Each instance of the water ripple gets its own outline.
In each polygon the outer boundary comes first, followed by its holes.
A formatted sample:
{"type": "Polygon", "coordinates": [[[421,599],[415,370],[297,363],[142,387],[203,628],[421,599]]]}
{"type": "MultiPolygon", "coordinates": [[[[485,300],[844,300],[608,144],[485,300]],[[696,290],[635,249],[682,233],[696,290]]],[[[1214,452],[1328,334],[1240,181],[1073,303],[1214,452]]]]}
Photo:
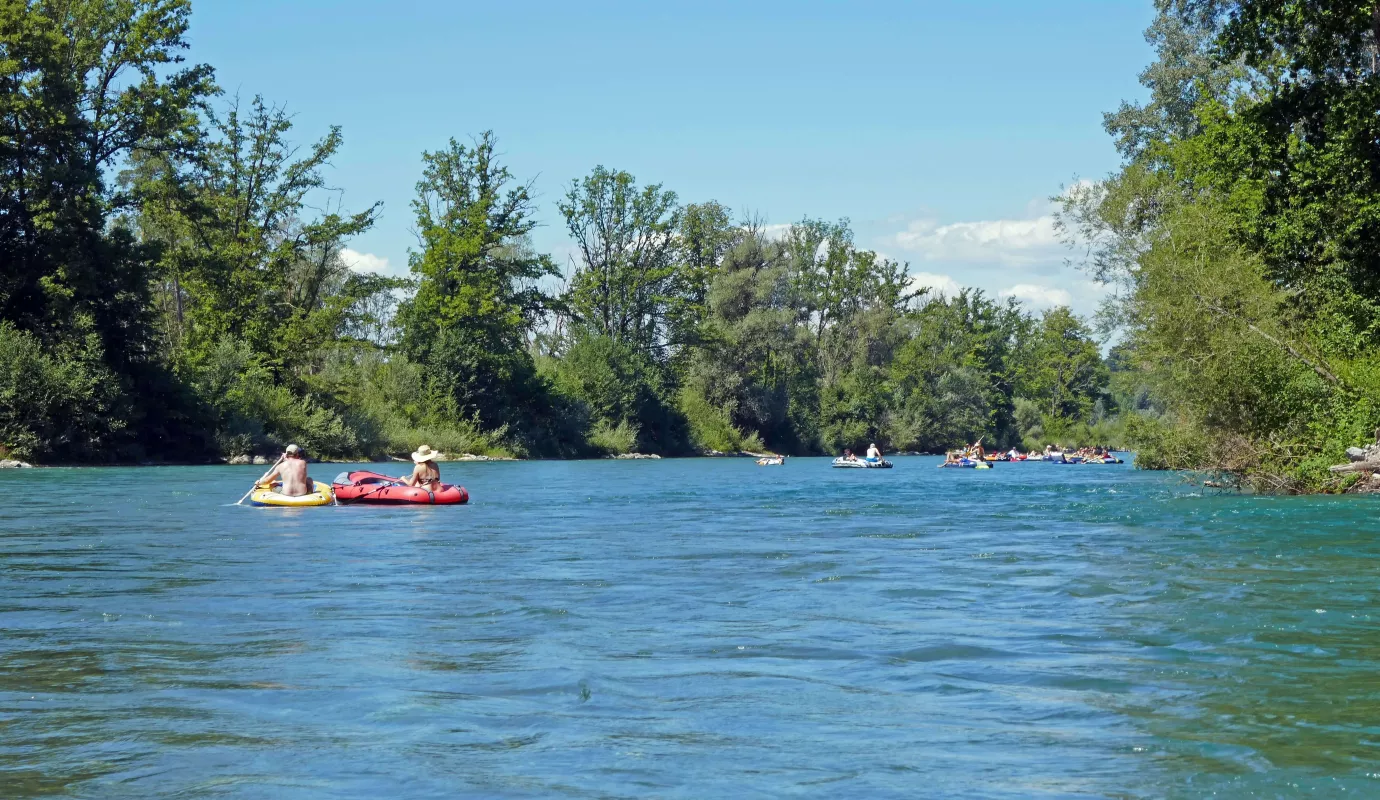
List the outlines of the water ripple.
{"type": "Polygon", "coordinates": [[[290,798],[942,796],[968,797],[1367,796],[1380,789],[1380,663],[1373,502],[1359,498],[1197,497],[1169,477],[1116,468],[1007,465],[980,473],[934,470],[934,459],[900,458],[891,472],[831,471],[824,460],[801,459],[768,471],[739,460],[449,465],[476,498],[469,508],[255,509],[228,505],[255,475],[254,468],[64,470],[67,493],[48,491],[54,472],[0,473],[7,496],[33,499],[0,507],[0,781],[4,796],[290,798]]]}

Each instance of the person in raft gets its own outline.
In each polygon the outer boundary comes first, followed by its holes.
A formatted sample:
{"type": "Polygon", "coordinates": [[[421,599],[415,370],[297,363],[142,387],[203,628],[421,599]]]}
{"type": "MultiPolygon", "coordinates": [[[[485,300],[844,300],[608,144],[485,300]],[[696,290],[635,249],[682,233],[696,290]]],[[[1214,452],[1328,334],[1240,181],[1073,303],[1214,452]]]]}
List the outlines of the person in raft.
{"type": "Polygon", "coordinates": [[[855,462],[859,459],[852,453],[851,449],[844,448],[842,459],[849,462],[855,462]]]}
{"type": "Polygon", "coordinates": [[[871,462],[877,462],[881,460],[882,454],[875,443],[871,443],[867,451],[866,459],[871,462]]]}
{"type": "Polygon", "coordinates": [[[307,474],[307,463],[305,455],[297,444],[289,444],[275,469],[259,485],[270,486],[276,481],[282,481],[281,494],[292,497],[304,496],[311,493],[314,487],[307,474]]]}
{"type": "Polygon", "coordinates": [[[442,490],[439,468],[435,461],[443,455],[433,450],[427,445],[423,444],[411,456],[415,465],[412,474],[400,481],[403,485],[421,488],[432,492],[442,490]]]}

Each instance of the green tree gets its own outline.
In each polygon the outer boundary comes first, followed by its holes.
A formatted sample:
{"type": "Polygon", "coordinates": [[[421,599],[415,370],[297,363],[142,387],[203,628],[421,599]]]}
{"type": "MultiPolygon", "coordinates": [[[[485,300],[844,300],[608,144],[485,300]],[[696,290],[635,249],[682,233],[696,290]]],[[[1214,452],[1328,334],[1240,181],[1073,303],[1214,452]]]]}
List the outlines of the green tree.
{"type": "Polygon", "coordinates": [[[197,365],[225,338],[241,339],[284,375],[342,332],[366,300],[393,288],[395,284],[379,277],[353,274],[339,257],[346,241],[373,226],[381,205],[351,215],[333,207],[315,219],[308,219],[310,203],[327,190],[322,171],[343,144],[340,128],[333,128],[300,159],[288,136],[293,125],[287,113],[255,96],[246,114],[235,100],[223,117],[208,113],[207,128],[190,153],[176,158],[152,151],[139,151],[124,181],[142,201],[133,219],[144,240],[159,245],[165,330],[173,349],[197,365]]]}
{"type": "Polygon", "coordinates": [[[1066,307],[1060,306],[1045,312],[1034,335],[1032,353],[1021,378],[1023,395],[1040,403],[1045,413],[1057,420],[1090,421],[1095,404],[1107,395],[1108,371],[1089,328],[1066,307]]]}
{"type": "Polygon", "coordinates": [[[990,445],[1005,446],[1020,440],[1014,414],[1020,374],[1031,358],[1031,320],[1014,301],[999,305],[975,290],[963,290],[953,297],[931,297],[905,319],[904,339],[888,367],[893,396],[887,421],[887,437],[894,447],[935,452],[983,439],[990,445]]]}
{"type": "Polygon", "coordinates": [[[442,413],[478,418],[487,429],[508,428],[528,450],[543,452],[537,417],[546,419],[550,404],[528,348],[528,338],[555,302],[542,282],[559,274],[549,256],[534,252],[527,238],[536,226],[529,184],[515,184],[511,172],[496,159],[496,138],[488,131],[469,147],[452,140],[445,150],[423,153],[424,171],[413,203],[420,248],[409,256],[417,292],[400,307],[403,351],[413,360],[428,367],[442,413]]]}
{"type": "Polygon", "coordinates": [[[667,308],[676,271],[676,233],[681,217],[675,193],[654,184],[639,189],[632,175],[599,166],[583,179],[573,181],[564,199],[557,204],[580,256],[568,295],[569,306],[578,323],[601,335],[661,356],[667,343],[667,308]]]}
{"type": "Polygon", "coordinates": [[[681,212],[676,232],[677,250],[675,257],[676,263],[667,288],[667,338],[678,355],[698,343],[700,327],[707,319],[709,291],[724,258],[741,236],[740,228],[732,222],[730,209],[716,202],[687,205],[681,212]]]}
{"type": "Polygon", "coordinates": [[[799,390],[806,386],[813,391],[814,345],[808,330],[797,324],[797,312],[791,300],[790,279],[781,247],[767,239],[761,225],[748,225],[723,258],[707,294],[705,320],[701,328],[701,342],[690,358],[679,401],[700,447],[724,451],[750,449],[763,445],[781,452],[802,453],[818,450],[815,429],[818,400],[799,390]],[[802,416],[802,406],[813,409],[802,416]]]}
{"type": "MultiPolygon", "coordinates": [[[[49,350],[83,354],[78,359],[115,383],[105,410],[112,436],[105,437],[105,455],[137,456],[145,445],[162,454],[189,456],[197,451],[198,437],[184,429],[190,420],[159,356],[148,298],[154,258],[114,216],[131,201],[106,183],[107,174],[136,148],[176,151],[195,128],[195,109],[213,90],[209,67],[178,68],[190,11],[186,0],[11,0],[0,5],[0,165],[0,318],[38,337],[49,350]]],[[[48,452],[55,457],[90,456],[90,449],[69,450],[59,444],[48,452]]],[[[75,441],[84,435],[59,433],[38,437],[47,442],[75,441]]]]}

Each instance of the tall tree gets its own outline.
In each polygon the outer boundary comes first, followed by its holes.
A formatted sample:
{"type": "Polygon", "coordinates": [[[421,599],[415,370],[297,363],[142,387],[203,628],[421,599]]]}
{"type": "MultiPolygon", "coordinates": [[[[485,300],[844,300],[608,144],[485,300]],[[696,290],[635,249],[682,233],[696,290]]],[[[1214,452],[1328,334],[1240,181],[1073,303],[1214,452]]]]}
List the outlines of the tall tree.
{"type": "Polygon", "coordinates": [[[707,319],[709,291],[724,258],[740,237],[739,228],[732,222],[730,209],[716,202],[687,205],[682,211],[676,233],[677,246],[676,261],[668,290],[668,340],[678,351],[697,342],[699,326],[707,319]]]}
{"type": "Polygon", "coordinates": [[[516,184],[510,171],[497,160],[495,135],[487,131],[469,147],[452,140],[444,150],[423,153],[424,170],[413,202],[420,248],[410,255],[410,267],[417,282],[416,293],[398,310],[403,329],[403,349],[413,360],[433,366],[433,376],[462,415],[478,415],[487,426],[515,424],[522,407],[534,392],[535,370],[526,339],[554,302],[542,282],[559,274],[549,256],[533,252],[527,237],[536,228],[529,184],[516,184]]]}
{"type": "Polygon", "coordinates": [[[171,392],[159,362],[148,300],[153,258],[113,216],[130,201],[107,184],[107,174],[136,148],[175,151],[196,125],[195,109],[214,90],[209,67],[180,68],[190,10],[185,0],[9,0],[0,4],[0,208],[0,316],[21,330],[36,333],[48,348],[83,353],[80,362],[110,367],[114,384],[106,390],[121,401],[104,412],[110,430],[125,424],[161,449],[177,436],[169,434],[171,392]]]}
{"type": "Polygon", "coordinates": [[[1032,351],[1022,383],[1025,396],[1042,403],[1042,410],[1053,417],[1066,420],[1087,420],[1098,400],[1106,395],[1108,371],[1087,326],[1066,307],[1049,309],[1043,316],[1034,337],[1032,351]]]}
{"type": "Polygon", "coordinates": [[[287,112],[255,96],[246,112],[236,99],[223,116],[207,113],[207,128],[190,154],[178,157],[140,150],[124,180],[142,200],[134,219],[145,239],[160,245],[166,324],[173,346],[196,363],[225,337],[244,340],[254,351],[285,367],[301,361],[315,346],[337,335],[351,306],[391,287],[385,279],[353,274],[339,256],[347,240],[371,228],[382,204],[350,215],[331,202],[322,171],[344,143],[339,128],[333,128],[301,158],[289,136],[293,124],[287,112]],[[309,205],[321,197],[331,208],[311,219],[309,205]]]}
{"type": "Polygon", "coordinates": [[[581,323],[597,333],[661,356],[667,343],[667,305],[675,272],[676,232],[681,214],[675,193],[654,184],[639,189],[632,174],[599,166],[583,179],[573,181],[564,199],[557,205],[578,248],[579,260],[569,291],[570,308],[581,323]]]}

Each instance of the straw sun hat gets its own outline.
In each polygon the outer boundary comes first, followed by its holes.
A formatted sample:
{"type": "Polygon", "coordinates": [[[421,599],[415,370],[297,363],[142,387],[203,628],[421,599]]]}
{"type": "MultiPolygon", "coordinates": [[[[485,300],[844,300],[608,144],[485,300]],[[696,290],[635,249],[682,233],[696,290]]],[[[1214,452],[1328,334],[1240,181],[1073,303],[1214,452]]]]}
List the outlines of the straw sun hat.
{"type": "Polygon", "coordinates": [[[410,456],[415,463],[421,463],[429,461],[434,461],[444,455],[433,450],[427,445],[423,444],[410,456]]]}

